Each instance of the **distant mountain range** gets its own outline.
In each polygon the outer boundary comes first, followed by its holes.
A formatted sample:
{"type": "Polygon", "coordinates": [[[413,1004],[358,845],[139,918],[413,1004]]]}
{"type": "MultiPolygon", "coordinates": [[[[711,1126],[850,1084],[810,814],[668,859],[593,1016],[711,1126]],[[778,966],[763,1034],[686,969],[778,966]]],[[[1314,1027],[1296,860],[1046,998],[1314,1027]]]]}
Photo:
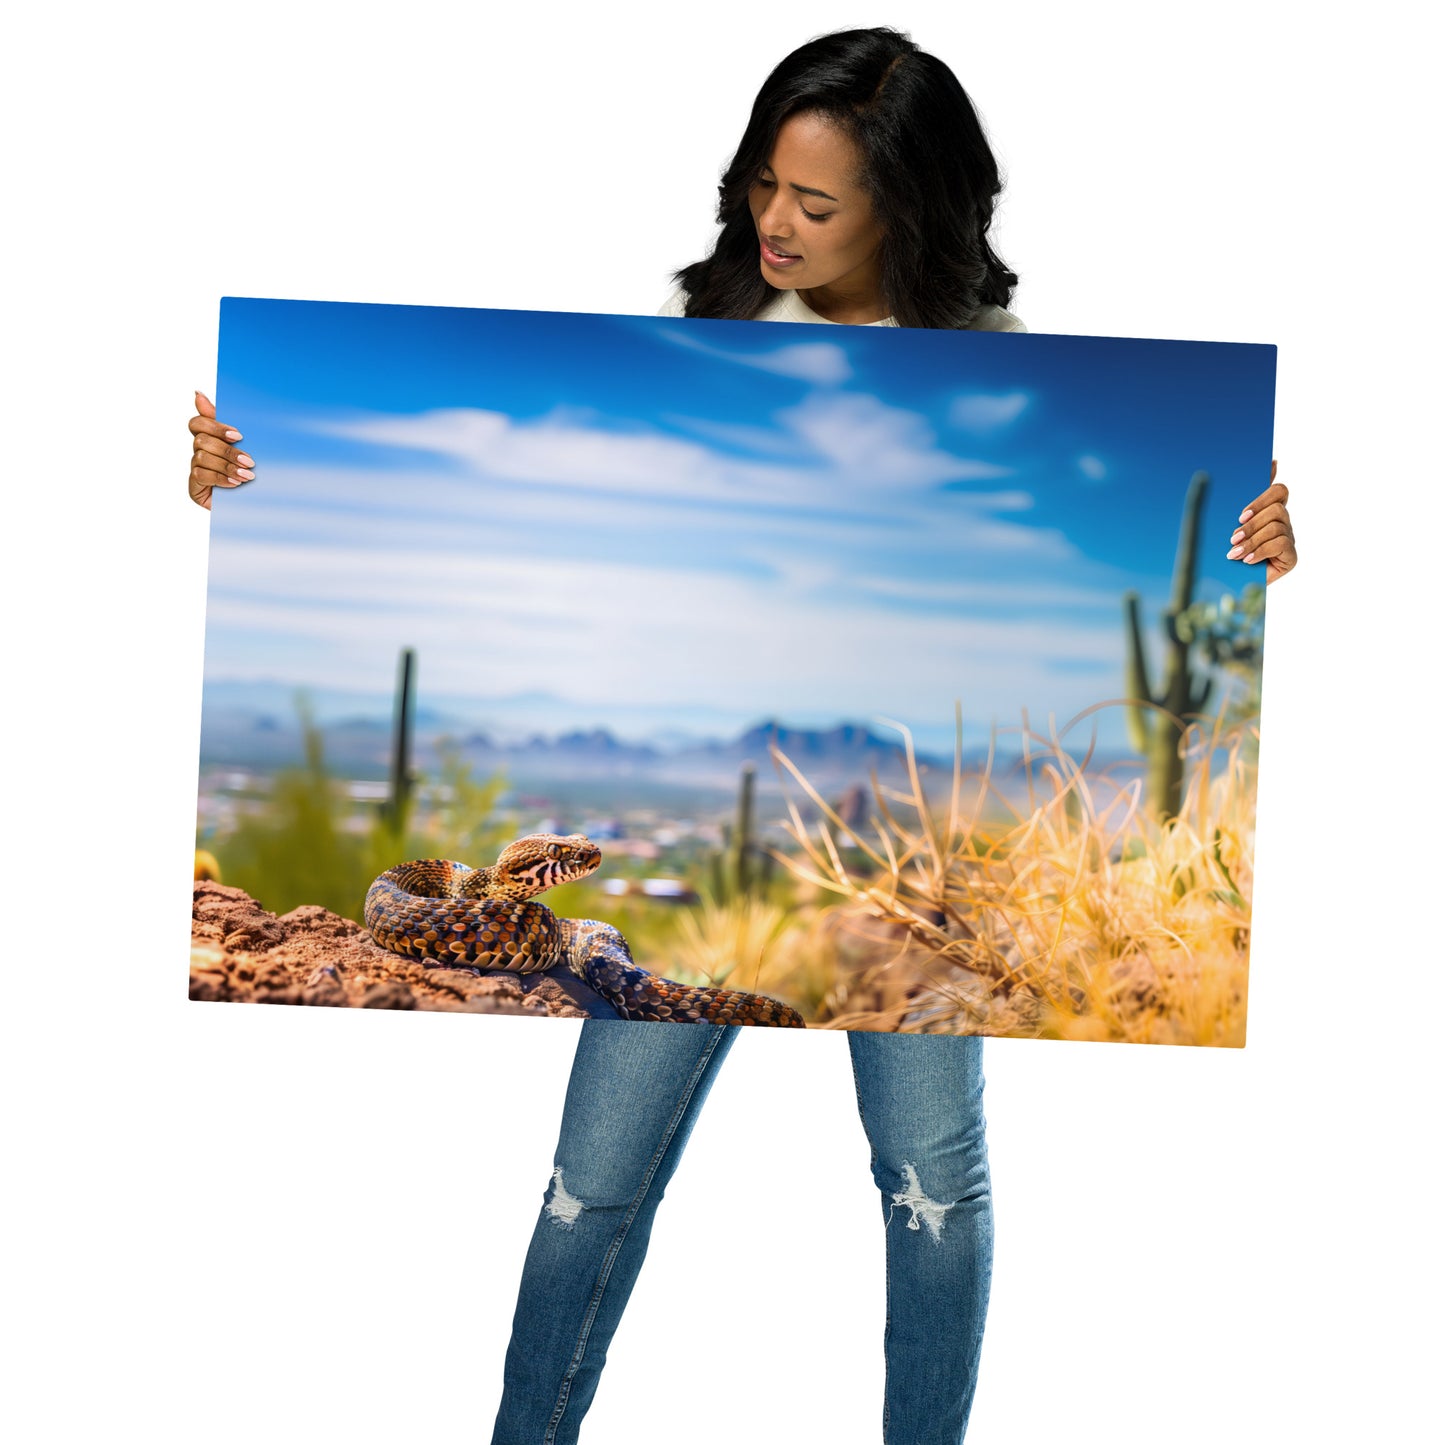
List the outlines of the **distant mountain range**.
{"type": "MultiPolygon", "coordinates": [[[[501,741],[484,731],[449,728],[418,710],[414,742],[418,765],[434,764],[444,742],[456,746],[471,765],[484,772],[503,768],[535,776],[598,778],[650,774],[663,781],[702,780],[715,776],[735,778],[741,763],[750,760],[771,772],[770,743],[774,743],[807,774],[865,776],[875,767],[880,773],[904,770],[901,740],[879,735],[861,724],[843,723],[827,729],[802,729],[765,720],[727,739],[680,740],[671,748],[620,739],[607,728],[577,729],[550,736],[538,732],[518,741],[501,741]]],[[[269,768],[300,759],[301,731],[296,717],[248,708],[207,706],[202,719],[201,764],[269,768]]],[[[340,717],[323,724],[328,759],[337,770],[372,772],[388,764],[391,724],[375,717],[340,717]]],[[[919,761],[930,768],[952,765],[952,761],[919,754],[919,761]]]]}
{"type": "MultiPolygon", "coordinates": [[[[822,728],[795,727],[766,719],[729,735],[703,736],[677,729],[648,740],[628,741],[606,726],[498,736],[444,707],[418,707],[415,718],[414,767],[435,774],[444,744],[456,747],[478,774],[505,771],[514,782],[539,785],[555,782],[735,790],[740,766],[747,760],[757,764],[760,788],[777,786],[769,744],[774,742],[811,782],[829,789],[866,782],[873,771],[896,787],[907,779],[901,736],[849,721],[822,728]]],[[[266,772],[302,761],[303,748],[293,689],[277,684],[210,683],[206,687],[201,740],[201,766],[266,772]]],[[[391,725],[387,700],[357,695],[317,693],[313,712],[323,728],[327,763],[335,774],[361,779],[383,778],[389,766],[391,725]]],[[[1021,778],[1016,740],[1004,734],[994,763],[994,779],[1021,778]]],[[[916,754],[920,768],[935,778],[952,776],[953,755],[921,750],[916,754]]],[[[1093,766],[1138,764],[1130,753],[1094,757],[1093,766]]],[[[987,760],[986,747],[964,750],[963,765],[971,770],[987,760]]]]}
{"type": "MultiPolygon", "coordinates": [[[[466,758],[481,768],[507,766],[552,776],[621,776],[647,773],[667,781],[698,781],[736,777],[740,765],[749,760],[771,771],[770,746],[774,744],[809,777],[867,776],[871,770],[901,773],[905,767],[900,738],[880,736],[861,724],[843,723],[827,729],[794,728],[770,720],[752,726],[735,737],[682,743],[671,749],[620,740],[605,728],[570,731],[551,737],[537,734],[520,743],[500,744],[478,731],[458,740],[466,758]]],[[[953,763],[920,753],[919,762],[933,770],[953,763]]]]}

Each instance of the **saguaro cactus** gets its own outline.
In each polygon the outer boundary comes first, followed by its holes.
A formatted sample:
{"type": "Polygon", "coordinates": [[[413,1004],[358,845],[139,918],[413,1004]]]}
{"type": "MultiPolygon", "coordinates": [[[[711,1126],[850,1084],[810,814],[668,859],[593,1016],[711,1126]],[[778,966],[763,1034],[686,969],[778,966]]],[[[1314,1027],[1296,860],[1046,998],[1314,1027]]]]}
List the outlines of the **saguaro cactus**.
{"type": "Polygon", "coordinates": [[[759,869],[759,853],[754,833],[754,805],[757,767],[749,760],[741,765],[735,820],[723,826],[723,847],[712,852],[708,861],[710,887],[717,902],[722,903],[745,897],[751,892],[765,888],[770,877],[769,858],[763,854],[759,869]]]}
{"type": "Polygon", "coordinates": [[[732,887],[735,896],[743,897],[752,889],[755,846],[753,831],[756,766],[750,761],[742,764],[735,822],[729,840],[729,859],[732,887]]]}
{"type": "Polygon", "coordinates": [[[1196,471],[1186,492],[1169,604],[1162,615],[1166,654],[1160,689],[1151,686],[1139,614],[1140,598],[1134,590],[1124,593],[1127,651],[1127,687],[1130,698],[1163,710],[1140,706],[1125,710],[1131,744],[1146,759],[1146,798],[1151,809],[1161,818],[1178,816],[1183,792],[1182,723],[1205,708],[1213,685],[1208,675],[1191,671],[1191,650],[1195,634],[1184,617],[1192,605],[1197,572],[1202,512],[1209,485],[1208,473],[1196,471]]]}
{"type": "Polygon", "coordinates": [[[415,654],[412,648],[403,648],[399,656],[392,731],[388,800],[383,811],[384,820],[390,831],[398,837],[405,835],[413,780],[411,757],[414,711],[415,654]]]}

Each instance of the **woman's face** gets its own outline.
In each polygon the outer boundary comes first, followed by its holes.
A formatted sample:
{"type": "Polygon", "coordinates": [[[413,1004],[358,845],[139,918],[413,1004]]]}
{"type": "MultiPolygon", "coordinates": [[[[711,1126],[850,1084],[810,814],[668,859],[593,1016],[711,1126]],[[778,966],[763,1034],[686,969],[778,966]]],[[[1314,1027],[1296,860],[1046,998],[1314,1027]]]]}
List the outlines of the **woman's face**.
{"type": "Polygon", "coordinates": [[[842,129],[822,116],[807,113],[793,115],[781,125],[772,153],[749,193],[750,209],[759,234],[761,272],[771,286],[785,290],[836,287],[844,291],[876,286],[876,256],[883,236],[869,197],[858,182],[864,166],[860,151],[842,129]]]}

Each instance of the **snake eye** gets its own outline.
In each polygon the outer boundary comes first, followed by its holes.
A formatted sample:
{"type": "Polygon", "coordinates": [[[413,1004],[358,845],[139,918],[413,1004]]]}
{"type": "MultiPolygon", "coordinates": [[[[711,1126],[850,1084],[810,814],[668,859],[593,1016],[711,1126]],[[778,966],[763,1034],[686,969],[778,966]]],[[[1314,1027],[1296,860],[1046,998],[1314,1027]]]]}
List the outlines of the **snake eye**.
{"type": "Polygon", "coordinates": [[[557,844],[553,843],[547,846],[547,856],[555,860],[559,855],[559,848],[557,844]]]}

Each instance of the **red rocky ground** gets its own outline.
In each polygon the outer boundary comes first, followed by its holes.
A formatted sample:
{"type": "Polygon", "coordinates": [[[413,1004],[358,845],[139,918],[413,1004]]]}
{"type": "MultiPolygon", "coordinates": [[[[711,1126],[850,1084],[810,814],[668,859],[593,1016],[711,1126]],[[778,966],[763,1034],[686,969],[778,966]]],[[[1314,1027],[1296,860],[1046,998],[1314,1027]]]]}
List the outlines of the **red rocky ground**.
{"type": "Polygon", "coordinates": [[[197,1000],[516,1014],[535,1017],[618,1017],[614,1009],[582,980],[564,970],[523,976],[500,971],[427,967],[381,948],[360,925],[316,906],[303,906],[277,917],[242,890],[206,880],[195,882],[189,997],[197,1000]]]}

